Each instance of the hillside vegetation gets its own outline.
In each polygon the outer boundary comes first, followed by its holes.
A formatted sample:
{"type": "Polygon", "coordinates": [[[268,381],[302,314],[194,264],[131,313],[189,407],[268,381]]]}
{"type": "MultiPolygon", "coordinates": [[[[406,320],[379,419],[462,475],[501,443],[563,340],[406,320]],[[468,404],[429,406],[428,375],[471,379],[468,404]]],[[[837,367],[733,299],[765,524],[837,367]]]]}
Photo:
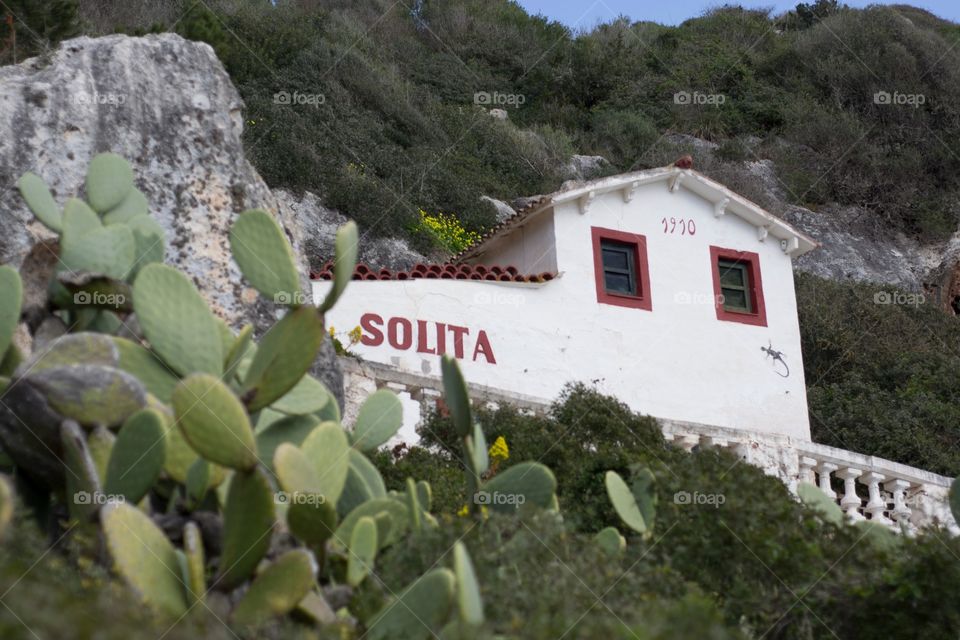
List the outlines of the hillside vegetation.
{"type": "MultiPolygon", "coordinates": [[[[666,134],[692,134],[720,144],[719,158],[728,162],[770,158],[790,200],[812,208],[827,202],[861,205],[892,226],[926,238],[939,238],[955,230],[958,216],[960,99],[960,26],[907,6],[846,9],[828,0],[781,15],[727,6],[673,27],[619,19],[578,34],[503,0],[397,3],[385,0],[278,2],[239,0],[204,3],[158,0],[139,13],[132,2],[111,12],[81,1],[89,31],[169,29],[213,45],[247,102],[247,151],[270,185],[319,192],[327,203],[381,234],[416,235],[418,209],[457,214],[471,230],[490,223],[493,211],[477,199],[483,194],[504,199],[552,190],[564,179],[563,163],[572,152],[603,155],[616,172],[667,164],[685,150],[666,134]],[[487,116],[489,106],[507,110],[508,122],[487,116]],[[292,97],[289,104],[274,98],[283,92],[292,97]]],[[[700,163],[701,167],[724,178],[722,167],[700,163]]]]}
{"type": "MultiPolygon", "coordinates": [[[[906,5],[850,10],[831,0],[822,0],[779,16],[733,6],[718,8],[675,27],[619,19],[578,34],[503,0],[401,3],[372,0],[307,2],[138,0],[120,4],[63,0],[39,7],[35,1],[19,0],[10,6],[26,15],[36,37],[20,35],[21,54],[41,53],[45,43],[77,33],[173,31],[212,44],[246,101],[246,151],[271,185],[313,191],[376,234],[405,237],[423,250],[445,251],[422,222],[421,212],[456,215],[469,232],[481,231],[494,217],[482,194],[504,199],[556,189],[569,174],[564,166],[571,153],[602,155],[609,173],[666,164],[682,153],[693,152],[698,168],[776,212],[783,205],[741,169],[744,161],[771,159],[782,191],[791,202],[814,208],[829,202],[858,206],[888,229],[904,231],[923,240],[943,238],[957,228],[960,157],[960,26],[906,5]],[[491,118],[490,107],[504,108],[509,120],[491,118]],[[707,154],[691,135],[718,145],[707,154]]],[[[950,474],[960,473],[955,382],[960,372],[956,322],[928,306],[912,308],[873,304],[876,287],[840,285],[804,275],[798,287],[813,434],[818,441],[950,474]]]]}

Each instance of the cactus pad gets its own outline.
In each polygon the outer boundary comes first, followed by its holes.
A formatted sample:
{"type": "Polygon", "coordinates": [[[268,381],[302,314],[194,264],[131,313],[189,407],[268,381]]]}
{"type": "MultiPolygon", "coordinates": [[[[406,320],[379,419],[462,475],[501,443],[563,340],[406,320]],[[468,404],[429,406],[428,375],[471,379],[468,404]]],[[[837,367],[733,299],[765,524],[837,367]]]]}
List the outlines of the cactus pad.
{"type": "Polygon", "coordinates": [[[372,570],[378,549],[377,540],[377,525],[373,518],[364,516],[359,519],[353,529],[350,540],[347,573],[347,583],[355,587],[360,584],[363,580],[372,570]]]}
{"type": "Polygon", "coordinates": [[[102,218],[104,224],[109,225],[126,223],[139,216],[148,215],[149,211],[149,204],[143,193],[135,187],[130,189],[126,197],[116,206],[105,213],[102,218]]]}
{"type": "Polygon", "coordinates": [[[193,521],[186,523],[183,533],[183,545],[186,562],[186,593],[188,601],[192,604],[203,600],[206,592],[205,573],[205,556],[200,529],[193,521]]]}
{"type": "MultiPolygon", "coordinates": [[[[317,418],[308,415],[306,416],[287,416],[269,424],[256,435],[257,447],[262,463],[268,466],[274,472],[273,461],[276,450],[282,443],[288,443],[299,447],[319,423],[317,418]]],[[[262,420],[264,413],[269,410],[262,410],[260,416],[262,420]]]]}
{"type": "Polygon", "coordinates": [[[130,275],[137,256],[137,245],[132,230],[123,224],[90,231],[78,238],[68,240],[66,235],[61,248],[60,261],[65,268],[73,272],[84,272],[99,273],[118,280],[124,280],[130,275]]]}
{"type": "Polygon", "coordinates": [[[100,153],[91,160],[86,177],[86,195],[92,207],[100,213],[105,213],[121,204],[128,195],[133,186],[133,172],[128,162],[122,157],[113,153],[100,153]]]}
{"type": "Polygon", "coordinates": [[[187,611],[187,602],[180,574],[176,551],[164,534],[146,515],[133,506],[123,503],[109,503],[101,509],[100,517],[109,550],[116,570],[143,600],[149,606],[172,617],[182,616],[187,611]]]}
{"type": "Polygon", "coordinates": [[[317,470],[307,456],[297,447],[289,443],[282,443],[277,448],[274,455],[274,469],[283,490],[291,494],[298,493],[322,495],[322,488],[317,470]]]}
{"type": "Polygon", "coordinates": [[[12,484],[6,475],[0,474],[0,539],[1,541],[6,530],[12,521],[14,513],[15,496],[12,484]]]}
{"type": "Polygon", "coordinates": [[[0,360],[10,346],[20,318],[23,291],[21,279],[17,271],[9,266],[0,266],[0,360]]]}
{"type": "Polygon", "coordinates": [[[352,436],[353,445],[362,451],[371,451],[390,440],[402,425],[402,404],[396,394],[387,389],[381,389],[368,396],[359,409],[352,436]]]}
{"type": "Polygon", "coordinates": [[[342,494],[347,478],[350,461],[350,449],[346,434],[338,423],[330,422],[323,422],[314,428],[303,441],[301,449],[317,470],[320,486],[320,490],[332,504],[336,504],[342,494]]]}
{"type": "Polygon", "coordinates": [[[246,412],[238,398],[219,378],[206,374],[195,374],[186,378],[173,390],[172,403],[178,424],[185,438],[198,454],[210,461],[232,468],[244,470],[252,469],[258,462],[257,449],[252,427],[246,412]]]}
{"type": "Polygon", "coordinates": [[[454,546],[454,572],[456,579],[456,594],[458,608],[461,620],[469,626],[478,626],[484,622],[483,605],[480,592],[480,588],[472,562],[466,547],[461,541],[457,541],[454,546]]]}
{"type": "Polygon", "coordinates": [[[152,348],[173,370],[182,375],[200,372],[218,376],[222,373],[223,356],[216,322],[206,303],[190,280],[180,272],[166,265],[150,264],[140,270],[133,287],[134,307],[141,326],[152,348]]]}
{"type": "Polygon", "coordinates": [[[63,421],[61,435],[64,463],[66,467],[66,497],[71,517],[81,522],[90,520],[99,507],[101,488],[95,465],[90,454],[83,431],[77,423],[71,420],[63,421]]]}
{"type": "Polygon", "coordinates": [[[173,391],[179,380],[162,361],[151,352],[138,344],[124,338],[112,337],[119,355],[117,366],[139,379],[148,391],[164,403],[170,403],[173,391]]]}
{"type": "Polygon", "coordinates": [[[489,508],[500,512],[511,513],[526,505],[532,505],[545,509],[551,508],[556,487],[556,480],[549,468],[539,463],[531,462],[522,462],[500,473],[482,486],[480,490],[490,496],[489,508]]]}
{"type": "Polygon", "coordinates": [[[317,571],[316,561],[310,552],[302,549],[297,549],[286,553],[265,569],[254,581],[238,604],[232,615],[237,624],[248,626],[255,626],[264,622],[273,617],[284,615],[292,611],[307,594],[314,585],[317,571]]]}
{"type": "Polygon", "coordinates": [[[138,412],[128,418],[119,431],[110,456],[104,483],[104,492],[110,496],[123,495],[128,502],[137,503],[145,496],[159,476],[164,465],[165,455],[164,419],[156,410],[147,409],[138,412]]]}
{"type": "Polygon", "coordinates": [[[624,523],[637,532],[649,536],[651,532],[652,526],[643,512],[633,492],[620,475],[613,471],[608,471],[605,476],[605,484],[608,496],[615,510],[624,523]]]}
{"type": "Polygon", "coordinates": [[[43,179],[33,173],[27,172],[18,180],[17,185],[20,192],[26,203],[38,220],[53,231],[58,232],[62,230],[62,214],[47,186],[43,179]]]}
{"type": "Polygon", "coordinates": [[[162,262],[165,254],[165,235],[163,229],[156,220],[148,215],[141,215],[135,217],[126,223],[134,236],[135,258],[131,271],[131,276],[135,275],[139,270],[148,264],[162,262]]]}
{"type": "Polygon", "coordinates": [[[473,428],[470,402],[466,383],[454,358],[449,355],[443,355],[441,361],[441,366],[445,401],[450,411],[454,424],[460,437],[464,438],[472,434],[473,428]]]}
{"type": "Polygon", "coordinates": [[[223,589],[230,589],[239,585],[251,575],[269,547],[275,519],[275,496],[266,473],[259,467],[251,471],[234,473],[228,489],[224,510],[222,548],[217,586],[223,589]]]}
{"type": "Polygon", "coordinates": [[[289,505],[286,516],[287,525],[291,533],[305,544],[318,551],[322,550],[326,542],[334,533],[337,528],[337,518],[334,506],[325,500],[321,494],[313,496],[301,496],[306,499],[296,500],[289,505]]]}
{"type": "Polygon", "coordinates": [[[439,568],[428,572],[406,588],[398,598],[399,602],[389,602],[377,613],[368,626],[366,638],[373,640],[391,640],[397,638],[408,640],[419,640],[433,637],[448,617],[453,601],[456,582],[454,574],[449,569],[439,568]]]}
{"type": "Polygon", "coordinates": [[[282,229],[273,216],[261,209],[255,209],[242,212],[230,230],[230,244],[233,257],[247,281],[263,295],[279,304],[296,305],[302,304],[298,273],[292,249],[282,229]]]}
{"type": "Polygon", "coordinates": [[[620,557],[625,549],[626,541],[615,527],[606,527],[595,535],[594,539],[598,546],[610,557],[620,557]]]}
{"type": "Polygon", "coordinates": [[[336,401],[325,385],[311,375],[307,374],[287,393],[271,405],[273,410],[292,415],[300,415],[311,414],[325,410],[328,404],[336,401]]]}
{"type": "Polygon", "coordinates": [[[324,313],[333,307],[351,280],[356,265],[358,250],[358,233],[357,226],[352,220],[339,228],[336,235],[335,244],[334,279],[331,287],[325,298],[319,307],[320,312],[324,313]]]}
{"type": "Polygon", "coordinates": [[[354,509],[345,517],[336,531],[332,544],[334,548],[344,551],[352,538],[353,530],[360,518],[367,517],[374,518],[378,525],[378,542],[382,548],[396,541],[409,527],[408,511],[405,503],[390,497],[383,497],[367,500],[354,509]]]}
{"type": "Polygon", "coordinates": [[[118,351],[109,337],[94,333],[81,332],[62,336],[51,343],[44,349],[37,352],[22,366],[21,375],[58,367],[83,364],[110,367],[116,366],[119,361],[118,351]]]}
{"type": "Polygon", "coordinates": [[[337,510],[342,515],[347,514],[364,502],[374,498],[386,496],[386,489],[382,478],[376,467],[361,452],[351,448],[349,452],[349,464],[346,482],[337,503],[337,510]]]}
{"type": "Polygon", "coordinates": [[[101,424],[110,427],[120,424],[133,413],[144,407],[146,403],[146,392],[137,379],[119,369],[97,365],[75,365],[45,369],[32,373],[27,377],[32,385],[44,394],[50,406],[64,416],[90,426],[101,424]]]}
{"type": "Polygon", "coordinates": [[[270,405],[295,387],[313,363],[324,337],[322,318],[312,306],[303,306],[291,310],[264,335],[246,374],[244,385],[244,395],[249,410],[253,412],[270,405]]]}

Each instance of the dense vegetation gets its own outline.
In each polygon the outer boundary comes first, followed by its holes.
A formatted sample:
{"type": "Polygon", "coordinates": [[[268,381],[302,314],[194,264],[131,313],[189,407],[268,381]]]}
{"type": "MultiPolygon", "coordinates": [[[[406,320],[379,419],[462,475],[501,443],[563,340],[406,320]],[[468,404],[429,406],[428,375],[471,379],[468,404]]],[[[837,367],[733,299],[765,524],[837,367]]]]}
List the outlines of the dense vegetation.
{"type": "Polygon", "coordinates": [[[844,449],[876,455],[951,476],[960,475],[960,393],[956,382],[960,379],[960,324],[955,317],[944,314],[933,297],[921,304],[876,304],[875,295],[893,291],[890,287],[837,283],[798,273],[797,289],[805,373],[813,439],[844,449]]]}
{"type": "MultiPolygon", "coordinates": [[[[530,457],[548,464],[555,472],[564,527],[544,516],[533,522],[499,522],[493,529],[456,521],[412,548],[398,548],[388,555],[381,577],[391,586],[403,580],[401,572],[429,567],[462,535],[470,548],[500,629],[522,630],[524,638],[556,638],[572,628],[570,637],[632,637],[625,626],[642,638],[722,638],[746,636],[773,638],[847,638],[954,637],[960,627],[960,617],[950,601],[960,590],[960,567],[955,559],[960,543],[938,531],[886,548],[862,537],[862,532],[823,523],[790,497],[783,484],[725,452],[703,450],[690,454],[665,444],[652,419],[633,414],[626,406],[582,387],[572,387],[545,417],[527,417],[508,407],[478,415],[490,439],[503,435],[510,446],[510,457],[500,469],[530,457]],[[620,522],[604,497],[603,475],[608,468],[627,476],[643,465],[655,472],[659,497],[655,533],[649,542],[631,537],[623,563],[615,566],[584,549],[583,536],[620,522]],[[673,494],[682,491],[725,497],[720,506],[676,504],[673,494]]],[[[434,414],[421,430],[425,445],[437,448],[437,454],[417,448],[393,461],[382,453],[379,463],[389,486],[398,487],[412,468],[432,482],[440,511],[450,513],[464,503],[456,479],[463,474],[451,421],[434,414]]]]}
{"type": "MultiPolygon", "coordinates": [[[[667,163],[685,148],[662,135],[671,132],[694,134],[721,144],[715,156],[697,165],[719,175],[741,160],[772,158],[792,200],[813,207],[829,201],[861,205],[895,227],[925,238],[940,237],[957,227],[957,72],[959,27],[907,6],[850,10],[822,1],[782,16],[734,8],[719,9],[675,27],[618,21],[579,35],[501,1],[399,4],[372,1],[256,2],[186,3],[162,1],[30,3],[22,12],[35,35],[18,41],[33,53],[79,29],[94,33],[175,30],[213,45],[248,103],[247,151],[271,185],[318,191],[325,200],[379,233],[405,235],[426,248],[431,241],[419,225],[419,211],[455,214],[473,231],[489,223],[492,215],[477,199],[481,193],[504,198],[555,188],[565,176],[562,164],[571,152],[604,154],[612,172],[667,163]],[[476,91],[523,97],[506,122],[491,118],[473,102],[476,91]],[[679,91],[726,96],[722,105],[680,105],[672,97],[679,91]],[[877,91],[924,96],[923,104],[894,106],[874,102],[877,91]],[[311,102],[280,104],[274,95],[323,96],[311,102]]],[[[479,414],[489,442],[503,435],[512,452],[500,471],[523,459],[541,460],[555,471],[561,518],[548,511],[516,519],[493,514],[485,521],[457,515],[467,500],[453,426],[437,415],[424,428],[425,443],[437,447],[375,457],[389,488],[404,491],[407,476],[430,481],[439,526],[387,549],[377,563],[377,590],[396,591],[447,558],[454,541],[463,539],[476,567],[489,621],[482,633],[528,638],[586,637],[955,638],[960,631],[956,602],[960,587],[960,543],[936,530],[886,546],[852,528],[830,525],[791,499],[782,483],[724,453],[704,450],[689,455],[665,444],[654,422],[584,388],[575,387],[544,417],[524,416],[508,408],[479,414]],[[610,558],[590,541],[594,532],[619,522],[604,494],[603,474],[611,469],[630,479],[641,465],[654,471],[660,501],[653,539],[631,537],[623,558],[610,558]],[[718,507],[675,504],[677,491],[724,496],[718,507]]],[[[817,440],[949,474],[960,473],[957,323],[929,306],[876,305],[874,287],[841,285],[802,275],[797,282],[811,415],[817,440]]],[[[151,616],[86,553],[82,537],[73,535],[48,552],[48,541],[19,504],[18,517],[0,552],[0,637],[234,637],[221,622],[231,605],[215,595],[171,630],[151,616]]],[[[303,626],[268,628],[271,637],[297,637],[303,626]]],[[[367,587],[350,604],[351,611],[370,611],[367,587]]],[[[751,196],[751,185],[732,185],[751,196]]]]}
{"type": "MultiPolygon", "coordinates": [[[[223,0],[207,3],[161,0],[108,3],[78,0],[85,30],[94,33],[173,30],[213,45],[247,103],[246,141],[249,155],[271,185],[319,192],[326,202],[381,234],[408,236],[426,248],[430,236],[418,232],[418,211],[456,214],[473,231],[491,222],[492,209],[477,199],[483,194],[505,199],[555,189],[567,175],[563,165],[572,152],[604,155],[612,172],[663,165],[692,149],[700,168],[729,181],[732,167],[742,160],[772,159],[789,200],[812,207],[831,202],[859,205],[892,226],[926,238],[940,238],[957,227],[959,182],[960,27],[907,5],[848,9],[833,0],[819,0],[782,15],[725,5],[675,27],[619,19],[578,34],[504,0],[389,2],[385,0],[223,0]],[[715,163],[670,134],[693,134],[720,144],[715,163]],[[503,107],[510,121],[488,118],[487,107],[503,107]]],[[[730,185],[762,200],[750,184],[730,185]]]]}

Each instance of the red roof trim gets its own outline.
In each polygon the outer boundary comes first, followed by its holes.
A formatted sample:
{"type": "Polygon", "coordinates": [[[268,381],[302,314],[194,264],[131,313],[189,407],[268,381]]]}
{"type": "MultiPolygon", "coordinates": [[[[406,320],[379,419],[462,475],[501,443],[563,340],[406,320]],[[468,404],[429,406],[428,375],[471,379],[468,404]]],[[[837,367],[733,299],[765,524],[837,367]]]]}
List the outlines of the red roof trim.
{"type": "MultiPolygon", "coordinates": [[[[547,282],[555,278],[557,274],[550,272],[544,272],[537,274],[521,274],[514,265],[474,265],[462,263],[427,264],[417,263],[408,271],[383,269],[375,270],[360,262],[355,268],[352,276],[352,280],[404,280],[425,278],[432,279],[480,280],[506,282],[535,283],[547,282]]],[[[333,276],[333,262],[328,262],[317,272],[311,272],[310,276],[312,280],[331,280],[333,276]]]]}

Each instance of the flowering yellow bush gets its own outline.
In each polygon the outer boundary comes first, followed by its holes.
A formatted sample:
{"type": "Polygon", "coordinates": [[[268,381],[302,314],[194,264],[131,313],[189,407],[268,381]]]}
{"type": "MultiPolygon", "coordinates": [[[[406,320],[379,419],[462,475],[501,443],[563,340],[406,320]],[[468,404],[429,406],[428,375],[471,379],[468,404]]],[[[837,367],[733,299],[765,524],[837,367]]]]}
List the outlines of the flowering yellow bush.
{"type": "Polygon", "coordinates": [[[348,340],[346,345],[337,337],[338,333],[332,324],[328,330],[329,334],[334,346],[336,352],[340,355],[350,355],[349,349],[360,342],[362,338],[362,330],[360,326],[356,326],[345,334],[348,340]]]}
{"type": "Polygon", "coordinates": [[[432,216],[420,208],[420,220],[418,230],[425,232],[431,236],[438,245],[455,254],[463,251],[479,241],[480,233],[466,230],[454,215],[439,213],[432,216]]]}
{"type": "Polygon", "coordinates": [[[503,436],[499,436],[490,447],[488,453],[491,460],[495,462],[503,461],[509,459],[509,448],[503,436]]]}

